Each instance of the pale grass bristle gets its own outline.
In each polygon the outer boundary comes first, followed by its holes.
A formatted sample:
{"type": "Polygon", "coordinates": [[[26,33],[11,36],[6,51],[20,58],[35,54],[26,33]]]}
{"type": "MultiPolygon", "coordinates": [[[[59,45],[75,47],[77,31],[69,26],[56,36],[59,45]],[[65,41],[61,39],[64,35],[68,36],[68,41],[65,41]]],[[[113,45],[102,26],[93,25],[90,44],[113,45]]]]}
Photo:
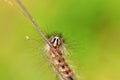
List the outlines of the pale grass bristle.
{"type": "Polygon", "coordinates": [[[9,0],[3,0],[6,2],[12,6],[13,6],[13,3],[9,0]]]}
{"type": "Polygon", "coordinates": [[[29,36],[25,36],[25,37],[28,41],[30,38],[29,36]]]}

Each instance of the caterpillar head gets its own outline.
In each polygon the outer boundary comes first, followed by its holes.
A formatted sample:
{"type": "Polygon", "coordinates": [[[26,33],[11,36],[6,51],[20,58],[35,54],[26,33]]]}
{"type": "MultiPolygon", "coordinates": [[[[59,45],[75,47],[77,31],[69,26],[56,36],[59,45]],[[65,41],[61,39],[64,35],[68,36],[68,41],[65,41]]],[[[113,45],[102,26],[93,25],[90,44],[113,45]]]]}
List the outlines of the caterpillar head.
{"type": "Polygon", "coordinates": [[[56,36],[52,36],[50,39],[50,43],[51,43],[53,47],[60,47],[63,43],[62,39],[60,38],[62,37],[56,36]]]}

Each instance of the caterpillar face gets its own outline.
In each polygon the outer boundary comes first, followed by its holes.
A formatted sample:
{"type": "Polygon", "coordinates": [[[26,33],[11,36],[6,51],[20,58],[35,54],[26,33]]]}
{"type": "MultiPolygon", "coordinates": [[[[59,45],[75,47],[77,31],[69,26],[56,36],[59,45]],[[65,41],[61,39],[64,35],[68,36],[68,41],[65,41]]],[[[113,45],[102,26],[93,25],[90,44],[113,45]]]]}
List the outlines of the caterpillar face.
{"type": "Polygon", "coordinates": [[[50,41],[54,48],[55,47],[60,47],[62,44],[62,39],[60,37],[56,36],[55,36],[51,38],[50,41]]]}

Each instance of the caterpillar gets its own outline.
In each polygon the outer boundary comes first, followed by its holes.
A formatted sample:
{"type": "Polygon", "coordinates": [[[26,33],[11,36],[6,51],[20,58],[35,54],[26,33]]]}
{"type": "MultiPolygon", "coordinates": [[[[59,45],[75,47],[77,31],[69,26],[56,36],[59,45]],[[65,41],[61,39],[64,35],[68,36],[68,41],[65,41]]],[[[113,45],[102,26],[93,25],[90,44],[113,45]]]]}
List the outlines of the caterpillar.
{"type": "Polygon", "coordinates": [[[56,71],[58,71],[59,74],[58,74],[61,78],[61,80],[75,80],[74,77],[74,75],[68,64],[63,56],[64,41],[63,40],[61,37],[62,36],[57,35],[53,35],[55,36],[52,36],[48,39],[50,43],[51,43],[55,50],[52,50],[50,46],[47,44],[46,45],[46,49],[49,54],[48,53],[50,61],[53,66],[54,67],[56,71]]]}

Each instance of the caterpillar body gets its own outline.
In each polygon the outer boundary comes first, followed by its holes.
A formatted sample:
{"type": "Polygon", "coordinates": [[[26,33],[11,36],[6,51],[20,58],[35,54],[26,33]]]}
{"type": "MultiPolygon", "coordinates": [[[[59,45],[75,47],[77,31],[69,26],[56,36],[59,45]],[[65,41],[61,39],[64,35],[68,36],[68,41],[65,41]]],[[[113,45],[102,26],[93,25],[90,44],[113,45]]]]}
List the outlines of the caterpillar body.
{"type": "Polygon", "coordinates": [[[63,54],[64,50],[63,52],[64,44],[64,42],[62,38],[60,36],[56,35],[55,36],[51,36],[49,39],[50,44],[51,43],[55,50],[52,50],[50,46],[47,44],[46,45],[46,49],[49,54],[48,54],[50,61],[54,68],[54,71],[55,69],[58,73],[58,77],[59,75],[62,80],[74,80],[74,75],[72,71],[66,61],[64,57],[63,56],[64,52],[63,54]]]}

